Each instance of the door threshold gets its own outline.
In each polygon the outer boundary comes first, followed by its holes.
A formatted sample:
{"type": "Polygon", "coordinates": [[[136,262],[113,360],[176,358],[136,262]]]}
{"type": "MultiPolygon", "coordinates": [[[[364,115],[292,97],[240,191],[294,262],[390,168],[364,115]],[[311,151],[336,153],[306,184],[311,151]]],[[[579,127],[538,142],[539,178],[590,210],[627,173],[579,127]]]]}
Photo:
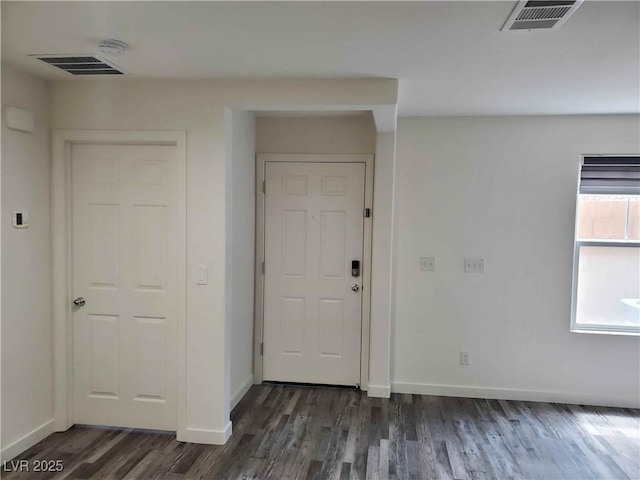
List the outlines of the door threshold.
{"type": "Polygon", "coordinates": [[[301,387],[314,388],[324,388],[347,389],[353,389],[360,390],[360,385],[338,385],[328,384],[312,383],[296,382],[274,381],[270,381],[266,380],[262,383],[267,385],[282,386],[301,387]]]}

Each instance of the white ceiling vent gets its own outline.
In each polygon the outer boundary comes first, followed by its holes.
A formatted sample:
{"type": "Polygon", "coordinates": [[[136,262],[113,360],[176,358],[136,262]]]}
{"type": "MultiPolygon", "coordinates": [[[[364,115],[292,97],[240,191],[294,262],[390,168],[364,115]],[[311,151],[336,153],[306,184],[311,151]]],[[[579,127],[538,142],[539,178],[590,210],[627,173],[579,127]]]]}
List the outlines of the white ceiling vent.
{"type": "Polygon", "coordinates": [[[573,14],[584,0],[540,0],[536,1],[526,0],[520,0],[517,4],[506,22],[501,29],[503,31],[521,31],[542,30],[557,29],[573,14]]]}
{"type": "Polygon", "coordinates": [[[30,55],[52,66],[60,69],[73,75],[81,76],[94,75],[121,75],[126,73],[123,70],[112,63],[107,61],[92,54],[84,55],[30,55]]]}

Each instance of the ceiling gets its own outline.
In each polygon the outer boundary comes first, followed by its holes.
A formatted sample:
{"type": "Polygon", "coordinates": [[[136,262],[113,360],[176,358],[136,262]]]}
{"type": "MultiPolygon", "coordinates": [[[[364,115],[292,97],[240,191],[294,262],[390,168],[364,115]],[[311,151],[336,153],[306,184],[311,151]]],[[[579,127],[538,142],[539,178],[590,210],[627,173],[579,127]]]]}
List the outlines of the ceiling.
{"type": "MultiPolygon", "coordinates": [[[[516,1],[425,2],[2,2],[2,58],[49,79],[70,79],[70,75],[27,56],[27,54],[93,53],[99,40],[112,37],[127,42],[131,49],[123,56],[109,59],[131,74],[114,82],[141,78],[202,78],[237,77],[290,78],[398,78],[400,82],[399,115],[496,115],[612,113],[636,113],[640,111],[640,1],[586,1],[560,30],[528,32],[499,32],[516,1]]],[[[92,81],[84,77],[72,81],[92,81]]]]}

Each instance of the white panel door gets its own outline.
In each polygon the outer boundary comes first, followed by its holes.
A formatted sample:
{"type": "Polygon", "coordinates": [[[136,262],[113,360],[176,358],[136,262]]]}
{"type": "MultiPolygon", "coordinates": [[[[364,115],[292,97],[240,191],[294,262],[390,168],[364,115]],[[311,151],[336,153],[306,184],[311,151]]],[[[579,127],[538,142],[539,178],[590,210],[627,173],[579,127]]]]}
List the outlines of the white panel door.
{"type": "Polygon", "coordinates": [[[353,290],[352,285],[362,286],[362,275],[353,278],[351,268],[353,259],[362,262],[365,163],[300,163],[266,162],[265,232],[265,271],[263,376],[264,380],[344,385],[360,384],[361,327],[362,307],[361,289],[353,290]]]}
{"type": "Polygon", "coordinates": [[[177,188],[176,147],[168,146],[78,144],[71,147],[72,177],[72,247],[73,296],[85,298],[86,306],[73,306],[73,423],[171,430],[175,430],[177,421],[176,391],[177,305],[177,188]]]}

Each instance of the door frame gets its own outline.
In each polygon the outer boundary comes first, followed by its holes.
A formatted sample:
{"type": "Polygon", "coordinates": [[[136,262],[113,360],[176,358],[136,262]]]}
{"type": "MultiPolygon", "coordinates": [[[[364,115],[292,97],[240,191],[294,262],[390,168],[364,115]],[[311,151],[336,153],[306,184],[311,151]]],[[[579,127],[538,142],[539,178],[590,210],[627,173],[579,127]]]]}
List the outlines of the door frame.
{"type": "Polygon", "coordinates": [[[122,131],[100,130],[53,130],[52,135],[51,193],[52,243],[52,301],[54,361],[54,427],[56,431],[65,431],[73,425],[73,338],[71,302],[72,298],[72,278],[71,231],[72,227],[71,150],[72,144],[91,144],[176,146],[177,180],[178,280],[177,303],[178,307],[177,318],[178,337],[177,342],[177,433],[180,438],[186,431],[186,216],[186,131],[122,131]]]}
{"type": "Polygon", "coordinates": [[[265,278],[262,272],[262,263],[265,258],[265,197],[263,189],[263,183],[266,177],[266,162],[303,163],[365,163],[365,195],[364,208],[370,209],[370,216],[364,218],[362,273],[362,312],[361,335],[360,378],[360,389],[368,391],[369,369],[370,333],[371,287],[372,241],[373,199],[375,156],[371,154],[256,154],[256,229],[254,315],[254,384],[261,384],[263,380],[263,362],[262,349],[264,326],[264,294],[265,278]]]}

